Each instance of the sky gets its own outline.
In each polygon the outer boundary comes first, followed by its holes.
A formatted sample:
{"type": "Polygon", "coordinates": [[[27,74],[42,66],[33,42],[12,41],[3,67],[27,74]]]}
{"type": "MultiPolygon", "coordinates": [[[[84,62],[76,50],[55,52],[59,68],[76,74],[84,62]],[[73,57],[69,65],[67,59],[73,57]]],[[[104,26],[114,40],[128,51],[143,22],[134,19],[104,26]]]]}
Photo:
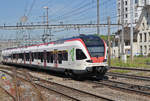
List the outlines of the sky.
{"type": "MultiPolygon", "coordinates": [[[[65,24],[83,24],[96,23],[97,16],[96,15],[96,4],[97,0],[1,0],[0,7],[0,25],[15,25],[20,22],[21,17],[26,16],[28,17],[26,24],[34,23],[35,24],[42,24],[43,20],[43,16],[46,11],[43,7],[47,6],[49,9],[49,24],[60,24],[61,21],[65,24]]],[[[107,17],[110,16],[111,18],[111,23],[116,23],[117,21],[117,17],[116,9],[117,11],[116,4],[116,0],[100,0],[100,23],[107,23],[107,17]]],[[[85,29],[81,28],[80,30],[74,29],[72,29],[61,31],[62,29],[52,30],[53,35],[55,35],[53,39],[58,39],[66,37],[75,36],[82,33],[83,34],[95,34],[96,32],[96,28],[94,29],[85,29]]],[[[21,31],[2,30],[0,30],[0,39],[14,39],[17,37],[21,38],[25,36],[18,32],[20,32],[21,31]]],[[[43,30],[32,30],[33,31],[30,31],[32,39],[33,38],[39,38],[43,35],[43,30]]],[[[103,35],[107,34],[107,29],[105,28],[101,28],[100,31],[103,35]]],[[[112,27],[111,30],[113,33],[116,29],[116,27],[112,27]]],[[[29,32],[28,30],[27,33],[29,32]]]]}

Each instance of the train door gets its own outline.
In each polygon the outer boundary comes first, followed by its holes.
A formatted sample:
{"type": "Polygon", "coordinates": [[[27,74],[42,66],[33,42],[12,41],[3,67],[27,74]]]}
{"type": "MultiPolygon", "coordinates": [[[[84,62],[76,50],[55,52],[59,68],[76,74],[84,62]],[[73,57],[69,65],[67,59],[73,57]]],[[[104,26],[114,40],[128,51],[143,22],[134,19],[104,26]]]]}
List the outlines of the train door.
{"type": "Polygon", "coordinates": [[[70,59],[69,60],[69,65],[72,65],[70,66],[74,67],[76,59],[75,61],[75,48],[71,48],[69,52],[70,59]]]}
{"type": "Polygon", "coordinates": [[[46,62],[47,56],[46,50],[44,50],[44,67],[46,67],[46,64],[47,60],[46,62]]]}
{"type": "Polygon", "coordinates": [[[54,49],[54,67],[58,67],[58,53],[57,49],[54,49]]]}

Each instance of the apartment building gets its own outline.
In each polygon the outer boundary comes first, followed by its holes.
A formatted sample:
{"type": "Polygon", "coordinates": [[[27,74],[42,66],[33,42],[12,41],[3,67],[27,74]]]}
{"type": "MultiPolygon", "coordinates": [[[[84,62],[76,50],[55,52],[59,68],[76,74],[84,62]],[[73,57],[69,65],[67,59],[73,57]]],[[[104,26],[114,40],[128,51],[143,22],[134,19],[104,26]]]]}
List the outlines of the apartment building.
{"type": "MultiPolygon", "coordinates": [[[[134,19],[133,24],[134,22],[133,26],[136,26],[136,22],[137,23],[142,12],[142,10],[144,6],[145,5],[149,5],[150,4],[150,0],[133,0],[134,9],[133,12],[134,10],[133,17],[134,15],[134,19]]],[[[131,19],[130,21],[131,13],[131,0],[123,0],[123,4],[124,14],[124,22],[126,27],[130,27],[130,25],[131,19]]],[[[118,7],[117,12],[118,18],[118,22],[121,22],[121,16],[120,18],[121,12],[121,0],[117,0],[117,9],[118,7]]]]}
{"type": "MultiPolygon", "coordinates": [[[[142,10],[142,12],[135,27],[134,26],[133,43],[133,55],[142,55],[146,56],[150,55],[150,5],[146,5],[142,10]]],[[[124,39],[125,37],[125,51],[126,55],[130,55],[130,27],[126,27],[125,30],[124,39]]],[[[118,45],[117,45],[113,47],[112,48],[112,54],[114,57],[118,57],[120,52],[119,52],[120,50],[118,45]]],[[[116,31],[116,36],[118,36],[122,33],[119,31],[117,33],[116,31]]],[[[117,40],[117,39],[118,38],[114,39],[117,40]]],[[[120,39],[119,37],[118,39],[120,39]]]]}
{"type": "Polygon", "coordinates": [[[136,24],[136,29],[140,31],[139,32],[137,36],[138,50],[138,52],[144,55],[146,55],[150,54],[150,6],[146,6],[143,10],[139,19],[139,21],[137,25],[136,24]]]}

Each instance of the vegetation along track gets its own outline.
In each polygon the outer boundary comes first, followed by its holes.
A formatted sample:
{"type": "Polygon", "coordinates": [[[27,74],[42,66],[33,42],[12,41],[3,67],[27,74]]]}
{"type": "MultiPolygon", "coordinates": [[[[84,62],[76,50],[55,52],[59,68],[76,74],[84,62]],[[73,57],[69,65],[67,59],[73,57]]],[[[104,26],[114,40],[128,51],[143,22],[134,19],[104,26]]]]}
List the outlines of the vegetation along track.
{"type": "MultiPolygon", "coordinates": [[[[37,77],[34,77],[30,75],[31,79],[32,77],[32,82],[37,86],[39,86],[45,89],[47,89],[56,93],[60,94],[65,97],[67,97],[72,100],[75,101],[88,101],[86,100],[93,101],[91,100],[98,101],[113,101],[113,100],[97,95],[87,92],[74,88],[70,87],[60,84],[50,81],[45,80],[37,77]]],[[[17,78],[23,79],[27,81],[31,81],[27,79],[24,73],[20,72],[17,72],[17,78]]],[[[6,73],[12,76],[12,74],[7,72],[8,71],[5,71],[1,70],[1,71],[6,73]]]]}
{"type": "Polygon", "coordinates": [[[139,76],[126,74],[117,73],[107,72],[106,75],[109,76],[117,77],[122,78],[126,78],[138,80],[146,81],[150,81],[150,77],[143,76],[139,76]]]}
{"type": "Polygon", "coordinates": [[[145,96],[150,97],[150,87],[145,86],[135,85],[127,83],[120,82],[109,80],[105,80],[100,82],[98,81],[91,81],[93,82],[89,81],[88,82],[96,84],[96,86],[93,86],[94,88],[101,87],[101,85],[102,85],[115,89],[123,91],[130,92],[130,93],[133,92],[137,94],[139,94],[145,96]]]}

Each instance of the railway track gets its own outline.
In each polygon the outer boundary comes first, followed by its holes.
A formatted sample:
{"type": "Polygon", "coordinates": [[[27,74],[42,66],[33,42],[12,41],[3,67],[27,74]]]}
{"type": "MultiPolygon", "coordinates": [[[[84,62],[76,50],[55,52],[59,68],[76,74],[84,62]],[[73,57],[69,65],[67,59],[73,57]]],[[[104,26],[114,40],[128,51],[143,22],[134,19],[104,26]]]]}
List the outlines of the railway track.
{"type": "Polygon", "coordinates": [[[12,101],[16,101],[16,98],[6,90],[2,87],[0,85],[0,89],[1,89],[9,96],[14,100],[12,101]]]}
{"type": "Polygon", "coordinates": [[[26,82],[32,86],[32,90],[33,88],[34,90],[38,95],[38,101],[46,101],[48,100],[44,100],[43,97],[43,96],[38,89],[40,89],[36,87],[32,82],[26,75],[27,74],[22,75],[26,78],[26,80],[22,78],[17,75],[18,73],[16,69],[17,68],[12,68],[14,69],[9,69],[7,70],[13,72],[11,73],[10,73],[4,70],[0,70],[2,72],[3,72],[8,75],[12,77],[14,85],[15,91],[15,98],[14,96],[10,94],[10,95],[14,97],[15,101],[21,101],[22,97],[21,99],[20,85],[19,82],[21,81],[26,82]]]}
{"type": "Polygon", "coordinates": [[[146,81],[150,81],[150,77],[140,76],[133,75],[125,74],[117,73],[107,72],[106,75],[109,76],[117,77],[122,78],[126,78],[138,80],[146,81]]]}
{"type": "Polygon", "coordinates": [[[92,81],[89,82],[94,83],[97,85],[92,87],[95,87],[93,88],[101,87],[101,85],[103,85],[109,87],[113,89],[115,89],[128,92],[133,93],[140,94],[141,95],[150,97],[150,87],[145,86],[135,85],[127,83],[119,82],[110,80],[107,80],[99,82],[97,81],[90,82],[92,81]]]}
{"type": "MultiPolygon", "coordinates": [[[[99,81],[95,81],[91,82],[96,84],[95,88],[96,87],[100,87],[98,86],[104,85],[108,87],[123,91],[129,92],[131,93],[135,92],[133,93],[139,94],[141,95],[150,97],[150,87],[145,86],[135,85],[127,83],[120,82],[108,80],[100,82],[99,81]]],[[[41,84],[44,84],[44,87],[46,87],[44,83],[47,82],[48,82],[48,87],[52,86],[54,85],[55,87],[59,87],[55,85],[57,85],[61,86],[60,87],[60,89],[57,89],[57,91],[62,92],[58,90],[63,89],[61,88],[65,87],[64,89],[66,89],[66,88],[66,86],[53,82],[49,81],[39,78],[34,77],[35,81],[37,82],[35,83],[39,82],[38,84],[40,84],[39,80],[40,81],[44,82],[41,84]]],[[[69,89],[71,89],[78,90],[78,92],[77,94],[79,94],[79,92],[82,92],[84,91],[81,91],[77,89],[73,88],[71,88],[69,87],[69,89]]],[[[96,96],[94,95],[96,99],[99,98],[101,98],[101,96],[96,96]]],[[[73,91],[73,93],[74,95],[76,91],[73,91]]],[[[86,92],[84,92],[84,93],[88,93],[86,92]]],[[[68,90],[68,88],[67,86],[67,88],[68,90]]],[[[67,90],[65,90],[66,92],[67,90]]],[[[72,93],[68,93],[70,94],[72,93]]],[[[75,98],[77,98],[76,96],[75,98]]],[[[71,91],[68,91],[69,92],[71,91]]],[[[92,95],[93,97],[93,94],[92,95]]]]}
{"type": "MultiPolygon", "coordinates": [[[[113,100],[97,95],[87,92],[71,87],[66,86],[61,84],[58,84],[58,83],[46,80],[36,77],[34,77],[30,75],[30,76],[32,79],[32,82],[37,86],[39,86],[45,89],[52,91],[61,95],[70,99],[74,101],[87,101],[87,99],[91,101],[93,100],[96,101],[113,101],[113,100]]],[[[25,74],[21,73],[22,72],[17,72],[17,78],[23,79],[27,81],[31,81],[31,80],[29,80],[26,78],[24,77],[26,77],[25,74]]],[[[12,74],[6,71],[0,70],[3,72],[12,76],[12,74]]]]}
{"type": "Polygon", "coordinates": [[[20,92],[18,84],[18,79],[16,73],[16,69],[14,67],[12,70],[13,74],[12,72],[13,81],[15,88],[16,95],[15,93],[15,95],[16,101],[20,101],[21,99],[20,92]]]}
{"type": "MultiPolygon", "coordinates": [[[[54,82],[48,81],[44,79],[39,78],[31,76],[29,73],[28,75],[33,78],[32,79],[33,83],[45,89],[47,89],[63,96],[73,100],[74,101],[83,101],[85,97],[86,98],[99,99],[97,100],[93,100],[96,101],[111,101],[113,100],[109,99],[96,95],[95,97],[95,95],[87,92],[81,91],[79,89],[71,88],[73,87],[68,87],[64,85],[59,84],[54,82]]],[[[91,83],[95,85],[96,86],[92,86],[95,88],[98,87],[102,87],[100,86],[102,85],[106,86],[112,89],[116,89],[120,91],[131,93],[133,93],[141,95],[150,97],[150,87],[146,86],[135,85],[121,82],[114,81],[108,80],[104,80],[106,81],[100,81],[102,82],[96,81],[86,81],[87,83],[91,83]]],[[[145,77],[141,78],[140,76],[136,77],[135,77],[132,75],[126,75],[126,77],[129,77],[141,79],[145,80],[150,78],[149,77],[145,77]]],[[[19,72],[18,73],[18,74],[23,75],[25,75],[19,72]]],[[[113,76],[116,74],[112,74],[113,76]]],[[[124,74],[119,74],[122,75],[124,74]]],[[[20,76],[23,77],[25,76],[20,76]]]]}
{"type": "Polygon", "coordinates": [[[146,69],[134,68],[121,67],[110,67],[110,69],[115,69],[126,70],[137,71],[150,72],[150,69],[146,69]]]}

